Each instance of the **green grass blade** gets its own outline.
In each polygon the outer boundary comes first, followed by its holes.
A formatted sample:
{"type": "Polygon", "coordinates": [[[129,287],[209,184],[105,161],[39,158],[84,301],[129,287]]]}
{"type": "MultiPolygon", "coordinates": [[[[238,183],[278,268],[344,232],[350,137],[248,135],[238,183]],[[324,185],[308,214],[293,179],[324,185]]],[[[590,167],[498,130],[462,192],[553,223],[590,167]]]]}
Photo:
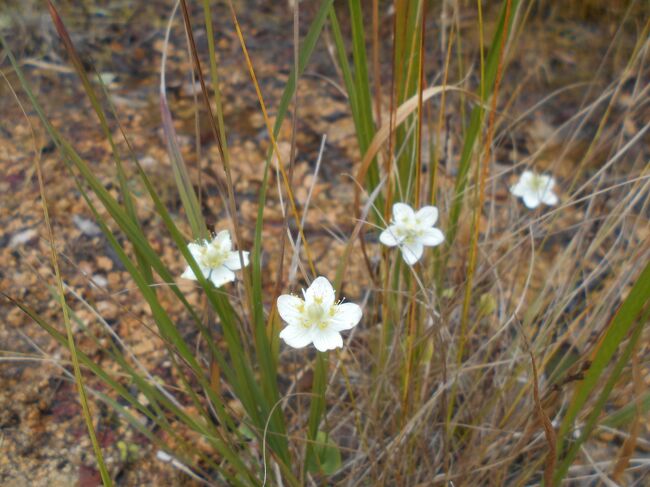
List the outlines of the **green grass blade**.
{"type": "MultiPolygon", "coordinates": [[[[258,211],[256,223],[254,245],[251,260],[253,280],[253,292],[256,326],[264,326],[265,322],[263,311],[261,264],[261,246],[263,223],[263,212],[266,202],[266,197],[268,189],[268,179],[270,164],[273,153],[272,146],[267,150],[262,184],[258,200],[258,211]]],[[[324,0],[315,16],[299,50],[298,76],[302,75],[313,52],[321,33],[333,0],[324,0]]],[[[278,107],[273,132],[275,137],[279,135],[280,128],[286,116],[288,109],[296,88],[296,67],[294,66],[290,73],[278,107]]]]}
{"type": "Polygon", "coordinates": [[[599,380],[608,364],[635,321],[639,314],[650,298],[650,263],[648,263],[638,278],[627,297],[621,305],[612,319],[604,336],[598,344],[596,349],[593,353],[593,359],[584,379],[578,388],[567,411],[559,431],[560,438],[565,436],[593,390],[597,387],[599,380]]]}
{"type": "MultiPolygon", "coordinates": [[[[357,113],[362,129],[360,144],[361,154],[365,153],[375,133],[374,121],[373,120],[371,98],[371,89],[368,72],[365,35],[364,28],[364,18],[360,0],[350,0],[349,5],[350,19],[352,31],[353,63],[354,63],[354,84],[356,89],[357,101],[357,113]]],[[[374,189],[378,183],[379,178],[376,166],[375,170],[369,173],[370,190],[374,189]]],[[[333,7],[330,11],[334,12],[333,7]]]]}
{"type": "MultiPolygon", "coordinates": [[[[264,217],[263,211],[265,206],[269,180],[269,170],[274,148],[270,147],[266,156],[262,183],[258,199],[258,208],[253,249],[251,254],[253,311],[256,339],[261,343],[268,343],[268,347],[260,347],[265,353],[259,358],[267,363],[273,375],[274,388],[276,381],[276,375],[277,349],[273,349],[270,345],[275,338],[268,339],[263,304],[261,257],[261,248],[264,217]]],[[[273,131],[274,137],[277,137],[296,89],[296,75],[301,77],[313,53],[323,28],[333,0],[324,0],[320,6],[299,49],[298,66],[293,66],[278,106],[273,131]]],[[[272,418],[271,427],[275,424],[278,431],[283,431],[284,418],[275,418],[281,413],[277,409],[272,418]]],[[[273,330],[273,322],[270,329],[273,330]]]]}
{"type": "Polygon", "coordinates": [[[315,443],[317,439],[320,422],[325,409],[325,395],[327,383],[327,374],[329,366],[329,354],[326,352],[317,352],[313,378],[312,393],[308,423],[308,437],[307,452],[305,457],[304,472],[311,465],[317,464],[315,448],[315,443]]]}
{"type": "MultiPolygon", "coordinates": [[[[161,421],[161,417],[152,414],[150,410],[144,406],[121,384],[115,380],[81,351],[77,351],[80,363],[91,371],[132,406],[164,430],[178,441],[182,442],[183,440],[166,421],[161,421]]],[[[6,295],[8,299],[18,307],[56,340],[61,345],[67,348],[69,346],[66,336],[47,323],[38,313],[26,305],[6,295]]],[[[170,411],[177,415],[180,419],[197,432],[201,432],[203,428],[179,408],[171,408],[170,411]]],[[[238,463],[239,457],[226,451],[222,442],[212,442],[220,453],[238,463]]],[[[140,379],[135,382],[139,388],[146,396],[150,398],[150,389],[156,389],[140,379]]],[[[244,469],[243,464],[239,466],[244,469]]],[[[219,466],[215,466],[219,471],[219,466]]]]}
{"type": "MultiPolygon", "coordinates": [[[[277,367],[272,355],[268,338],[266,334],[263,312],[263,303],[261,295],[262,284],[261,273],[256,274],[253,270],[251,287],[253,298],[251,303],[256,356],[260,365],[259,369],[262,388],[267,404],[275,404],[279,399],[279,392],[277,382],[277,367]]],[[[203,4],[204,20],[206,26],[210,64],[210,72],[215,88],[214,93],[218,127],[224,148],[224,156],[229,158],[221,100],[221,94],[218,88],[218,75],[216,53],[214,41],[212,14],[209,1],[204,0],[203,4]]],[[[290,464],[288,445],[285,438],[286,430],[284,418],[277,408],[273,412],[268,428],[273,435],[272,441],[276,442],[275,450],[280,456],[286,465],[290,464]]],[[[252,257],[252,266],[260,265],[259,259],[252,257]]]]}
{"type": "MultiPolygon", "coordinates": [[[[113,486],[111,477],[106,468],[103,458],[102,451],[96,436],[92,420],[92,415],[90,411],[82,378],[80,365],[82,353],[77,350],[72,332],[67,303],[64,294],[62,281],[58,265],[54,256],[53,266],[56,277],[59,299],[63,314],[66,332],[65,336],[59,333],[60,338],[60,342],[64,344],[70,353],[73,366],[74,377],[78,392],[83,415],[93,447],[102,482],[104,486],[113,486]]],[[[29,314],[26,307],[15,301],[11,300],[25,312],[29,314]]],[[[54,244],[52,239],[52,252],[55,256],[54,244]]],[[[42,184],[42,180],[39,169],[39,176],[40,184],[42,184]]],[[[50,228],[48,217],[46,215],[47,226],[50,228]]],[[[45,200],[42,205],[45,207],[45,200]]]]}
{"type": "MultiPolygon", "coordinates": [[[[130,218],[139,225],[132,195],[127,183],[127,177],[120,154],[115,142],[105,113],[88,77],[82,61],[74,46],[63,21],[52,2],[48,0],[48,6],[52,20],[76,71],[81,81],[85,92],[98,118],[103,135],[108,141],[111,147],[112,156],[116,166],[118,181],[125,208],[130,218]]],[[[138,263],[150,282],[152,281],[151,271],[142,257],[136,252],[138,263]]],[[[110,98],[107,94],[106,87],[101,77],[98,73],[96,78],[102,89],[106,99],[110,105],[110,98]]]]}
{"type": "Polygon", "coordinates": [[[619,380],[622,372],[629,361],[643,331],[643,322],[637,324],[623,352],[619,358],[611,374],[592,409],[584,425],[581,429],[581,434],[571,445],[570,449],[557,468],[554,477],[554,485],[559,485],[566,474],[573,461],[579,452],[581,446],[587,439],[597,424],[600,415],[614,387],[619,380]]]}
{"type": "MultiPolygon", "coordinates": [[[[81,371],[79,359],[65,295],[65,291],[58,261],[58,251],[56,250],[54,234],[50,219],[44,181],[39,154],[36,155],[35,166],[37,176],[39,192],[45,225],[47,230],[51,264],[54,271],[57,290],[57,300],[61,308],[66,332],[66,339],[67,347],[70,353],[73,367],[73,375],[85,424],[90,438],[103,486],[113,486],[112,479],[106,467],[101,448],[96,435],[91,411],[88,402],[84,383],[81,371]]],[[[17,63],[11,52],[9,52],[10,61],[14,69],[17,69],[17,63]]],[[[0,43],[6,47],[5,39],[0,36],[0,43]]]]}
{"type": "MultiPolygon", "coordinates": [[[[408,99],[416,94],[419,80],[420,58],[421,17],[423,13],[424,2],[419,0],[407,2],[397,2],[395,12],[395,40],[393,66],[394,93],[392,95],[397,107],[408,99]]],[[[418,176],[417,171],[416,139],[413,135],[415,124],[419,122],[417,117],[414,113],[408,117],[405,124],[396,128],[394,149],[399,155],[396,162],[399,178],[394,187],[394,194],[401,195],[400,201],[419,203],[414,201],[415,191],[413,191],[415,181],[418,176]]]]}
{"type": "MultiPolygon", "coordinates": [[[[98,180],[87,165],[50,124],[41,107],[31,91],[14,59],[14,67],[23,87],[45,127],[67,163],[78,169],[85,182],[89,185],[105,207],[134,245],[148,260],[152,266],[167,283],[174,279],[146,240],[140,230],[98,180]]],[[[78,188],[95,214],[99,223],[112,246],[117,252],[128,271],[134,279],[151,310],[162,337],[173,345],[174,349],[190,367],[208,394],[211,394],[212,390],[192,352],[159,302],[154,290],[139,271],[130,261],[115,238],[101,220],[90,199],[81,185],[77,182],[78,188]]],[[[238,375],[244,374],[247,379],[244,384],[236,382],[234,385],[249,413],[253,413],[256,424],[263,424],[262,420],[256,412],[260,397],[258,393],[254,399],[250,392],[253,374],[249,371],[242,370],[241,363],[233,367],[238,375]]],[[[196,265],[188,251],[180,233],[176,229],[175,238],[182,243],[181,251],[186,253],[186,259],[196,265]]],[[[171,220],[154,191],[153,196],[158,208],[167,219],[166,223],[170,225],[171,220]]],[[[211,397],[217,408],[223,411],[223,407],[215,396],[211,397]]],[[[209,289],[210,284],[204,279],[202,284],[209,289]]],[[[172,290],[182,297],[180,292],[172,285],[172,290]]],[[[223,305],[215,304],[216,310],[223,309],[223,305]]],[[[197,267],[197,275],[202,276],[197,267]]]]}
{"type": "MultiPolygon", "coordinates": [[[[617,428],[629,423],[632,422],[637,412],[637,403],[631,403],[612,413],[602,420],[602,425],[613,428],[617,428]]],[[[638,400],[638,407],[641,412],[641,414],[646,415],[650,412],[650,391],[638,400]]]]}
{"type": "Polygon", "coordinates": [[[203,217],[198,200],[190,179],[188,170],[179,148],[170,110],[167,103],[166,96],[161,85],[160,102],[161,118],[174,178],[194,239],[198,239],[207,238],[208,234],[207,226],[203,217]]]}
{"type": "MultiPolygon", "coordinates": [[[[334,6],[329,9],[330,22],[338,63],[341,70],[356,133],[361,157],[366,153],[374,136],[376,130],[373,122],[370,86],[368,75],[363,18],[360,2],[354,0],[349,3],[353,40],[353,57],[355,72],[353,73],[349,64],[347,51],[334,6]]],[[[367,171],[366,182],[371,193],[379,183],[380,178],[376,158],[374,158],[367,171]]],[[[383,208],[382,196],[378,196],[375,208],[383,208]]],[[[380,216],[375,213],[376,219],[380,216]]]]}
{"type": "MultiPolygon", "coordinates": [[[[574,395],[558,432],[558,452],[562,451],[563,444],[567,440],[569,432],[578,415],[583,409],[589,397],[599,385],[606,368],[623,340],[628,334],[635,321],[650,299],[650,263],[647,263],[636,282],[610,322],[606,332],[593,353],[593,359],[589,368],[574,395]]],[[[556,482],[560,480],[566,471],[559,467],[556,476],[556,482]]],[[[562,466],[568,468],[568,463],[562,466]]]]}
{"type": "MultiPolygon", "coordinates": [[[[469,170],[476,141],[480,132],[483,121],[484,110],[483,105],[491,94],[495,83],[499,60],[499,52],[503,35],[510,36],[515,15],[510,15],[508,26],[504,26],[506,14],[505,2],[503,2],[499,18],[487,58],[485,72],[483,79],[481,103],[477,104],[472,110],[469,125],[464,136],[458,171],[455,184],[454,196],[450,211],[448,228],[445,242],[448,247],[452,245],[457,234],[459,217],[461,213],[468,179],[469,170]]],[[[519,4],[519,0],[512,0],[511,11],[516,12],[519,4]]]]}

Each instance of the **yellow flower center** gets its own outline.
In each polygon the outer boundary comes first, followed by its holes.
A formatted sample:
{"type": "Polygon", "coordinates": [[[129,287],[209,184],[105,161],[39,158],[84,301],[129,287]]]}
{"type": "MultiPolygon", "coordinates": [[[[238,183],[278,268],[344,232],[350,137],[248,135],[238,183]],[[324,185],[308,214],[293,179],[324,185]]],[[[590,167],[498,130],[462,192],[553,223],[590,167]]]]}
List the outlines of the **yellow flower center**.
{"type": "Polygon", "coordinates": [[[227,258],[229,253],[215,246],[209,244],[208,246],[203,248],[200,258],[200,262],[202,266],[207,268],[214,269],[221,267],[227,258]]]}
{"type": "MultiPolygon", "coordinates": [[[[325,329],[328,325],[328,313],[320,303],[315,302],[310,304],[306,308],[305,318],[304,325],[306,327],[317,326],[321,329],[325,329]]],[[[322,298],[320,301],[322,302],[322,298]]]]}
{"type": "Polygon", "coordinates": [[[413,242],[421,235],[422,231],[418,226],[416,222],[411,221],[407,221],[397,226],[396,231],[397,235],[396,236],[401,239],[403,243],[409,244],[413,242]]]}
{"type": "Polygon", "coordinates": [[[531,178],[530,182],[530,186],[532,190],[539,194],[543,192],[547,189],[548,185],[548,182],[543,178],[539,175],[535,175],[531,178]]]}

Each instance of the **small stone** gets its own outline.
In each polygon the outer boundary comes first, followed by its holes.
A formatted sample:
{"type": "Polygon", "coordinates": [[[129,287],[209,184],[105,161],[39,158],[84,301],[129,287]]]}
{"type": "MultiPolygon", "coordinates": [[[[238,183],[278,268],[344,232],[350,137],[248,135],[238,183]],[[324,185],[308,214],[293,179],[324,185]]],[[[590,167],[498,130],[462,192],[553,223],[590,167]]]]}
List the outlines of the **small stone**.
{"type": "Polygon", "coordinates": [[[85,235],[91,237],[101,235],[102,232],[99,226],[91,220],[82,217],[78,215],[73,215],[73,222],[78,229],[85,235]]]}
{"type": "Polygon", "coordinates": [[[119,313],[119,309],[115,304],[109,301],[100,301],[97,305],[97,310],[101,315],[105,319],[111,320],[116,319],[119,313]]]}
{"type": "Polygon", "coordinates": [[[35,239],[39,235],[35,229],[27,229],[14,234],[11,238],[9,242],[9,248],[15,248],[24,245],[35,239]]]}
{"type": "Polygon", "coordinates": [[[8,313],[7,316],[6,321],[13,326],[19,326],[23,324],[25,320],[25,315],[21,309],[17,307],[13,307],[8,313]]]}
{"type": "Polygon", "coordinates": [[[142,167],[146,169],[150,169],[155,167],[159,165],[158,161],[153,157],[149,155],[142,157],[139,161],[142,167]]]}
{"type": "Polygon", "coordinates": [[[100,274],[93,274],[92,276],[92,280],[95,286],[98,287],[102,288],[106,288],[108,284],[108,281],[104,275],[100,274]]]}
{"type": "Polygon", "coordinates": [[[99,268],[105,271],[110,271],[113,267],[113,261],[109,258],[105,256],[99,256],[96,261],[99,268]]]}
{"type": "Polygon", "coordinates": [[[599,438],[603,441],[608,443],[613,441],[614,437],[613,433],[609,432],[602,432],[599,434],[599,438]]]}
{"type": "Polygon", "coordinates": [[[117,272],[110,272],[112,273],[108,274],[107,279],[108,283],[111,288],[119,286],[121,280],[120,278],[120,274],[117,272]]]}
{"type": "Polygon", "coordinates": [[[156,456],[158,459],[159,460],[166,463],[170,462],[172,459],[172,457],[168,454],[165,452],[161,450],[159,450],[156,455],[156,456]]]}

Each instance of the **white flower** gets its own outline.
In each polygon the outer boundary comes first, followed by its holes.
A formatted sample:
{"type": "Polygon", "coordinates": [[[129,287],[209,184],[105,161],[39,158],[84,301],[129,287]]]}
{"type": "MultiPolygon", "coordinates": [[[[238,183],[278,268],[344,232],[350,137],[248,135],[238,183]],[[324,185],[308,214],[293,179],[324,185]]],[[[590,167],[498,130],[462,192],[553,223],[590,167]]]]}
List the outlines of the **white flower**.
{"type": "Polygon", "coordinates": [[[394,203],[392,210],[392,222],[380,235],[380,242],[390,247],[399,246],[404,260],[409,266],[415,264],[422,256],[424,246],[436,246],[444,242],[444,234],[434,226],[438,218],[438,209],[433,206],[424,206],[416,212],[408,205],[403,203],[394,203]]]}
{"type": "MultiPolygon", "coordinates": [[[[240,260],[239,252],[232,250],[232,244],[230,234],[226,229],[216,234],[211,241],[205,240],[188,244],[188,248],[206,279],[211,280],[216,287],[220,287],[226,283],[236,280],[234,271],[240,270],[242,266],[240,260]]],[[[188,266],[181,276],[186,279],[197,280],[196,276],[191,267],[188,266]]],[[[246,267],[249,262],[249,252],[243,251],[243,263],[246,267]]]]}
{"type": "Polygon", "coordinates": [[[357,304],[335,302],[335,291],[327,278],[321,276],[316,278],[307,290],[303,290],[304,300],[294,295],[282,295],[278,297],[277,303],[278,313],[287,325],[280,333],[280,337],[289,345],[295,348],[302,348],[313,342],[314,346],[322,352],[344,346],[340,331],[352,328],[358,324],[362,315],[362,310],[357,304]]]}
{"type": "Polygon", "coordinates": [[[553,205],[557,204],[559,200],[552,190],[555,184],[554,179],[548,175],[539,175],[527,170],[522,173],[518,182],[510,188],[510,192],[514,195],[522,198],[527,208],[532,209],[536,208],[541,203],[548,205],[553,205]]]}

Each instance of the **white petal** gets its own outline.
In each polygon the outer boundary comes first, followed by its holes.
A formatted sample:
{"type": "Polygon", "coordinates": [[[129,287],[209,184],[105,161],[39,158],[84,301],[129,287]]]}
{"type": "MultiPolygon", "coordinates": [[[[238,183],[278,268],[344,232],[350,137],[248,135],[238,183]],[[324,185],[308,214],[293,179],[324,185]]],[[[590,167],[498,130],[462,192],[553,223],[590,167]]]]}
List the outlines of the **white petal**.
{"type": "Polygon", "coordinates": [[[289,346],[296,348],[301,348],[306,346],[312,342],[312,337],[313,331],[311,328],[307,328],[300,326],[289,325],[282,330],[279,335],[289,346]]]}
{"type": "Polygon", "coordinates": [[[436,228],[428,228],[423,230],[420,237],[420,241],[423,245],[428,246],[436,246],[444,242],[445,238],[443,232],[436,228]]]}
{"type": "MultiPolygon", "coordinates": [[[[188,266],[185,270],[181,276],[183,278],[193,280],[198,280],[195,274],[190,266],[188,266]]],[[[210,272],[210,268],[201,267],[203,266],[199,265],[199,269],[205,278],[207,279],[210,272]]]]}
{"type": "MultiPolygon", "coordinates": [[[[224,265],[228,268],[233,271],[239,270],[241,269],[241,265],[240,261],[239,252],[235,251],[231,251],[229,257],[224,261],[224,265]]],[[[245,267],[249,265],[249,251],[243,251],[242,254],[244,266],[245,267]]]]}
{"type": "Polygon", "coordinates": [[[549,175],[541,175],[539,176],[540,186],[546,190],[552,190],[555,184],[554,178],[549,175]]]}
{"type": "Polygon", "coordinates": [[[526,185],[521,181],[519,181],[514,185],[510,187],[510,192],[515,196],[519,197],[523,197],[526,193],[528,190],[526,185]]]}
{"type": "Polygon", "coordinates": [[[423,226],[429,227],[433,226],[436,222],[438,218],[438,209],[434,206],[425,206],[419,209],[415,215],[415,217],[419,224],[423,226]]]}
{"type": "Polygon", "coordinates": [[[230,251],[232,248],[232,244],[230,234],[228,230],[219,231],[211,243],[211,244],[221,249],[230,251]]]}
{"type": "Polygon", "coordinates": [[[535,178],[535,174],[534,172],[529,170],[525,170],[521,175],[519,181],[525,185],[526,186],[528,186],[531,180],[535,178]]]}
{"type": "Polygon", "coordinates": [[[401,248],[402,256],[405,262],[409,265],[414,265],[421,257],[423,253],[423,244],[417,241],[406,245],[408,244],[403,244],[401,248]]]}
{"type": "Polygon", "coordinates": [[[542,198],[542,202],[546,204],[547,205],[552,206],[557,204],[559,200],[558,196],[554,193],[552,191],[548,190],[549,191],[546,191],[542,198]]]}
{"type": "Polygon", "coordinates": [[[188,266],[185,270],[181,275],[180,277],[186,279],[193,280],[197,280],[197,279],[191,267],[188,266]]]}
{"type": "Polygon", "coordinates": [[[396,229],[396,225],[391,225],[383,231],[380,235],[379,239],[381,243],[387,246],[392,247],[397,245],[400,243],[400,239],[397,236],[396,229]]]}
{"type": "Polygon", "coordinates": [[[523,200],[525,205],[530,209],[534,209],[535,208],[540,204],[540,200],[538,195],[534,192],[530,191],[526,191],[523,196],[523,200]]]}
{"type": "Polygon", "coordinates": [[[216,287],[220,287],[229,282],[234,281],[236,277],[234,273],[229,269],[223,266],[215,269],[211,269],[209,276],[210,279],[216,287]]]}
{"type": "Polygon", "coordinates": [[[339,332],[331,328],[327,328],[323,329],[315,329],[313,333],[313,342],[318,351],[324,352],[331,349],[340,348],[343,346],[343,341],[339,332]]]}
{"type": "Polygon", "coordinates": [[[199,258],[204,250],[204,246],[196,243],[189,243],[188,245],[188,249],[193,257],[198,262],[199,258]]]}
{"type": "Polygon", "coordinates": [[[330,319],[330,326],[337,331],[346,330],[352,328],[358,324],[362,316],[362,311],[361,307],[354,303],[344,303],[339,305],[335,306],[334,316],[330,319]]]}
{"type": "Polygon", "coordinates": [[[413,209],[408,205],[404,203],[395,203],[392,208],[392,216],[394,221],[398,223],[414,219],[415,215],[413,209]]]}
{"type": "Polygon", "coordinates": [[[214,266],[213,262],[220,260],[222,253],[220,249],[217,246],[210,244],[205,250],[203,254],[202,260],[208,262],[210,267],[214,266]]]}
{"type": "Polygon", "coordinates": [[[280,295],[277,300],[277,307],[280,317],[286,322],[291,325],[299,325],[302,321],[302,309],[304,309],[304,301],[296,296],[290,295],[280,295]]]}
{"type": "Polygon", "coordinates": [[[305,300],[308,305],[316,301],[327,307],[331,306],[335,300],[335,293],[333,288],[328,279],[322,276],[319,276],[314,280],[305,293],[305,300]]]}

